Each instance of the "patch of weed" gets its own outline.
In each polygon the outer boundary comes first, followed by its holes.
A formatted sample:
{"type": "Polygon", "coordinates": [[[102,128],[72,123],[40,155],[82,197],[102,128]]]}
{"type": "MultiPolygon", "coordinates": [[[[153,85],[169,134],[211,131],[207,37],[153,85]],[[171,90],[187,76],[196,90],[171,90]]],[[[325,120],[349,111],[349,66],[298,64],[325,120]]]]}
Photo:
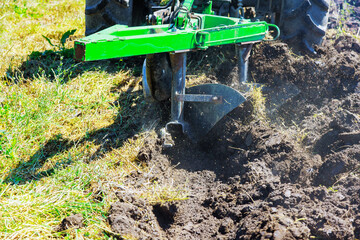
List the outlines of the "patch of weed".
{"type": "Polygon", "coordinates": [[[266,99],[263,94],[260,86],[256,86],[256,84],[252,84],[251,87],[250,91],[248,93],[252,103],[253,109],[253,114],[256,119],[259,119],[264,120],[267,118],[266,113],[266,107],[265,103],[266,99]]]}
{"type": "Polygon", "coordinates": [[[140,198],[143,198],[152,204],[158,204],[158,203],[162,204],[166,202],[168,202],[179,201],[188,199],[189,192],[187,191],[185,186],[174,186],[174,184],[158,184],[156,181],[149,186],[147,190],[140,194],[140,198]]]}
{"type": "Polygon", "coordinates": [[[45,239],[60,237],[65,239],[84,238],[94,239],[105,237],[104,232],[111,232],[106,222],[106,212],[115,197],[114,192],[129,172],[139,168],[136,158],[138,149],[145,136],[139,134],[142,125],[138,121],[142,116],[143,100],[138,91],[137,81],[124,64],[111,62],[84,64],[75,63],[72,59],[72,51],[70,44],[71,33],[68,29],[84,29],[80,21],[75,23],[77,13],[83,19],[83,1],[61,2],[31,1],[19,0],[16,4],[21,7],[26,1],[26,8],[23,13],[13,16],[14,1],[1,2],[1,19],[11,25],[6,34],[0,36],[0,54],[7,55],[1,63],[0,98],[0,216],[0,238],[5,239],[14,238],[45,239]],[[66,217],[76,213],[82,213],[85,227],[81,229],[70,229],[61,233],[54,233],[53,229],[66,217]],[[29,14],[30,8],[35,8],[43,17],[35,21],[29,14]],[[100,190],[103,194],[101,199],[94,200],[100,190]],[[20,23],[26,23],[35,28],[21,27],[20,23]],[[47,26],[46,30],[39,27],[39,21],[47,26]],[[64,20],[62,15],[73,19],[64,20]],[[7,43],[9,35],[13,39],[7,43]],[[130,140],[137,133],[136,139],[130,140]],[[41,36],[47,36],[48,40],[41,36]],[[34,29],[38,30],[35,35],[34,29]]]}

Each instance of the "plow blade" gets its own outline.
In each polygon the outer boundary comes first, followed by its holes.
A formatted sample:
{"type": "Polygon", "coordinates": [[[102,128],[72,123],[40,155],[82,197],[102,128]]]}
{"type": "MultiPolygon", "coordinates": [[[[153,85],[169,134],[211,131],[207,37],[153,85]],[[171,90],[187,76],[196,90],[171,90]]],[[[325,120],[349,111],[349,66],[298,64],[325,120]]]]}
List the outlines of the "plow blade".
{"type": "Polygon", "coordinates": [[[186,94],[203,95],[219,96],[218,103],[206,102],[193,102],[189,101],[185,102],[184,107],[184,120],[188,125],[188,129],[185,130],[187,134],[193,141],[197,142],[201,140],[214,126],[218,122],[226,115],[241,104],[247,100],[243,97],[241,93],[230,87],[220,84],[202,84],[204,85],[199,85],[186,89],[186,94]]]}

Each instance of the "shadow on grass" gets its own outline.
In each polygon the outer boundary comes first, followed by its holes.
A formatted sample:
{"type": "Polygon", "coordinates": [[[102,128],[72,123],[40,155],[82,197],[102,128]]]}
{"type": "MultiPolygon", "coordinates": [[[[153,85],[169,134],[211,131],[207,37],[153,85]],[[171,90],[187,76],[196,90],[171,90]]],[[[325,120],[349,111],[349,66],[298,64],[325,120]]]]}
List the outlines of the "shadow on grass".
{"type": "MultiPolygon", "coordinates": [[[[142,126],[151,110],[145,110],[146,107],[140,92],[131,92],[130,88],[127,93],[122,93],[116,104],[122,107],[113,124],[107,127],[96,130],[86,134],[83,138],[73,140],[65,139],[62,135],[57,135],[48,141],[34,154],[25,162],[20,162],[15,168],[8,172],[4,182],[15,184],[22,184],[54,174],[56,170],[71,165],[74,161],[70,155],[56,162],[52,168],[43,171],[39,170],[52,158],[70,151],[73,147],[88,143],[92,143],[100,146],[95,153],[90,156],[86,156],[86,161],[91,161],[100,158],[113,149],[121,147],[125,141],[141,131],[142,126]]],[[[54,51],[34,52],[30,54],[27,60],[23,62],[19,68],[7,71],[5,78],[13,84],[20,82],[34,80],[40,76],[44,76],[51,81],[59,80],[64,84],[73,78],[85,72],[93,70],[101,70],[111,73],[115,73],[121,70],[131,70],[134,76],[140,75],[143,61],[143,57],[135,57],[129,58],[123,61],[115,60],[101,61],[86,63],[77,63],[72,59],[73,54],[72,49],[66,49],[61,51],[54,51]]],[[[202,69],[202,65],[206,66],[210,64],[216,64],[212,57],[208,57],[204,60],[201,54],[195,54],[189,55],[189,62],[201,62],[194,68],[189,67],[190,72],[202,69]]],[[[150,113],[164,118],[169,115],[169,106],[157,106],[160,108],[150,113]]]]}
{"type": "Polygon", "coordinates": [[[146,118],[146,107],[150,107],[144,102],[141,92],[136,92],[122,93],[116,104],[122,107],[119,111],[113,124],[107,127],[98,129],[91,132],[86,133],[84,137],[73,140],[66,139],[59,135],[54,136],[54,137],[46,142],[35,154],[31,156],[29,160],[25,162],[21,162],[13,169],[8,173],[4,181],[5,183],[18,184],[23,184],[33,180],[39,180],[44,177],[54,174],[56,169],[60,169],[72,164],[76,156],[65,157],[57,162],[55,164],[52,168],[43,171],[39,171],[49,160],[51,158],[57,155],[66,153],[76,146],[81,146],[87,143],[91,143],[99,146],[96,152],[86,157],[85,161],[88,162],[93,161],[100,158],[113,149],[121,147],[125,141],[141,131],[144,124],[144,118],[146,118]]]}
{"type": "Polygon", "coordinates": [[[10,83],[17,83],[25,81],[31,81],[40,77],[43,77],[51,81],[60,81],[61,83],[65,83],[87,71],[96,70],[102,70],[108,73],[116,73],[121,70],[131,70],[133,76],[140,76],[144,59],[144,57],[134,57],[123,59],[117,59],[88,62],[77,62],[73,59],[74,53],[74,49],[65,49],[57,51],[53,50],[48,50],[41,52],[35,51],[30,54],[25,61],[22,62],[18,68],[9,66],[9,67],[4,76],[0,76],[0,80],[6,81],[10,83]]]}
{"type": "MultiPolygon", "coordinates": [[[[20,83],[26,81],[31,81],[40,77],[44,77],[50,81],[59,81],[65,83],[85,72],[96,70],[101,70],[111,74],[119,72],[120,70],[131,71],[133,76],[141,76],[143,63],[145,56],[138,56],[120,59],[116,59],[88,62],[77,62],[73,59],[74,55],[74,49],[64,49],[58,50],[48,50],[41,52],[35,51],[30,54],[25,61],[22,62],[19,67],[13,67],[10,65],[4,76],[0,76],[0,80],[8,82],[12,84],[20,83]]],[[[189,75],[207,72],[211,72],[223,79],[227,78],[233,69],[231,68],[236,62],[234,56],[235,47],[230,44],[225,46],[215,47],[210,50],[202,51],[197,51],[188,53],[188,58],[187,71],[189,75]],[[228,66],[230,60],[231,66],[228,66]]]]}

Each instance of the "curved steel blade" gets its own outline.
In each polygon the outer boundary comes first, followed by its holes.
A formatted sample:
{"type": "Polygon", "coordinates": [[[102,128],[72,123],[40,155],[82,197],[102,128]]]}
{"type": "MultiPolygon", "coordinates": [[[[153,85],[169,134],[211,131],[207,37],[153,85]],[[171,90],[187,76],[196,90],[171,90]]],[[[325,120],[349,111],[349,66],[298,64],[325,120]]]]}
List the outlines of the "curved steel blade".
{"type": "Polygon", "coordinates": [[[189,124],[189,128],[186,130],[186,134],[194,141],[198,141],[210,131],[214,125],[226,115],[241,104],[246,100],[241,93],[232,88],[225,85],[219,84],[202,84],[186,89],[186,94],[205,94],[217,96],[221,97],[222,99],[221,103],[197,102],[185,102],[184,111],[184,121],[189,124]]]}

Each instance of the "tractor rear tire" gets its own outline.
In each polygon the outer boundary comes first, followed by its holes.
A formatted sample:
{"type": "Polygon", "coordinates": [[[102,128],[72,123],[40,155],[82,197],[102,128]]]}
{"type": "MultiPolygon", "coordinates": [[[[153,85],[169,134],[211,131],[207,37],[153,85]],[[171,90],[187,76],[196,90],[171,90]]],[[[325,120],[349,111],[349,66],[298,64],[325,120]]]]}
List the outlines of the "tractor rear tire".
{"type": "Polygon", "coordinates": [[[327,28],[329,4],[330,0],[286,0],[282,15],[281,23],[282,39],[289,40],[290,44],[297,50],[306,49],[315,54],[314,45],[321,45],[327,28]]]}
{"type": "Polygon", "coordinates": [[[116,24],[120,24],[124,25],[133,26],[141,25],[145,21],[145,17],[148,10],[143,0],[86,0],[85,19],[86,30],[85,34],[86,36],[92,34],[116,24]]]}
{"type": "Polygon", "coordinates": [[[86,0],[85,18],[86,30],[85,35],[89,35],[97,32],[113,25],[117,24],[121,24],[128,25],[131,23],[132,15],[132,0],[86,0]]]}

